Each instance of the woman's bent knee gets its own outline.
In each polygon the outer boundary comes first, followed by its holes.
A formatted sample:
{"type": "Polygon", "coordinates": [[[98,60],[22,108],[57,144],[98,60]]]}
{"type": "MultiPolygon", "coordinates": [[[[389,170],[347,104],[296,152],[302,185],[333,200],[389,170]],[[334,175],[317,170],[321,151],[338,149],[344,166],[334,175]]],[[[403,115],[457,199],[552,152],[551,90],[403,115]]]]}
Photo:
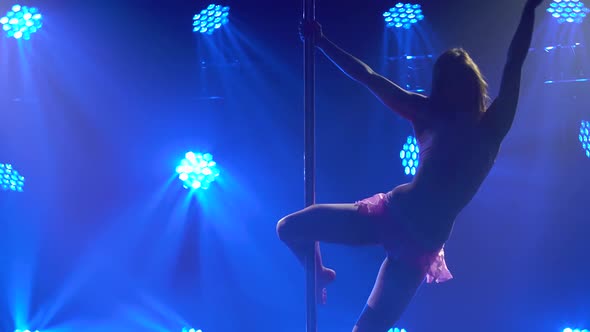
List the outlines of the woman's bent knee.
{"type": "Polygon", "coordinates": [[[279,220],[276,225],[276,231],[277,235],[280,240],[284,241],[285,233],[285,225],[286,221],[285,218],[283,218],[279,220]]]}
{"type": "Polygon", "coordinates": [[[287,216],[278,221],[278,222],[276,226],[276,230],[277,234],[278,237],[281,241],[286,242],[292,241],[294,233],[293,228],[293,219],[291,216],[287,216]]]}
{"type": "Polygon", "coordinates": [[[279,239],[285,242],[292,242],[301,239],[303,230],[306,227],[302,224],[305,224],[304,219],[310,216],[309,212],[314,210],[314,207],[309,207],[297,212],[296,212],[284,217],[277,223],[276,228],[277,235],[279,239]]]}

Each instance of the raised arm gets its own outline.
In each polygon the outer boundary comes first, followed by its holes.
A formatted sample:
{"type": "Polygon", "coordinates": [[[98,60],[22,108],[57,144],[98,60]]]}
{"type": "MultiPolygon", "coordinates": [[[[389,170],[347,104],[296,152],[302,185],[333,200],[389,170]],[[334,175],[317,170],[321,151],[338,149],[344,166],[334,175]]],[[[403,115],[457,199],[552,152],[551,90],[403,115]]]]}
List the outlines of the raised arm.
{"type": "Polygon", "coordinates": [[[532,39],[535,17],[535,10],[544,0],[527,0],[519,25],[511,43],[503,73],[499,94],[487,111],[484,117],[484,125],[490,129],[495,138],[502,140],[511,128],[515,115],[519,99],[522,68],[530,47],[532,39]]]}
{"type": "Polygon", "coordinates": [[[313,34],[315,38],[316,45],[341,71],[354,80],[362,84],[366,87],[389,108],[408,120],[415,120],[422,104],[427,100],[425,96],[407,91],[384,77],[375,72],[366,64],[343,50],[325,37],[321,31],[321,26],[316,22],[307,22],[308,26],[304,28],[307,32],[306,35],[313,34]]]}

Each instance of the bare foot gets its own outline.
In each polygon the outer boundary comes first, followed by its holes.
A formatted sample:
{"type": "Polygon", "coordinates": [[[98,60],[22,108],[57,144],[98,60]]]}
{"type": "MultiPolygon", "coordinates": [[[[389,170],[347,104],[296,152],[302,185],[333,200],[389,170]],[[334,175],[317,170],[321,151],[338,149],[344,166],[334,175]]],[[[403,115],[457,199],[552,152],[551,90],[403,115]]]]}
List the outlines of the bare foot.
{"type": "Polygon", "coordinates": [[[326,286],[334,281],[336,277],[336,272],[332,269],[322,267],[317,277],[317,302],[320,304],[326,304],[327,300],[327,293],[326,286]]]}

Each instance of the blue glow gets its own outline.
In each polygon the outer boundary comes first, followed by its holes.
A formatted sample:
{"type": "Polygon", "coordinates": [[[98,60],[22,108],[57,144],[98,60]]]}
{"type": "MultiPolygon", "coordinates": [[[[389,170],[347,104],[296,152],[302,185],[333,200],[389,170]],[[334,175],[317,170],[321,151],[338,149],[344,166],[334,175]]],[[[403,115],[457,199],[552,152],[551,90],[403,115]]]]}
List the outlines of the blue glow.
{"type": "Polygon", "coordinates": [[[406,330],[402,328],[403,329],[397,328],[392,328],[387,332],[407,332],[406,330]]]}
{"type": "Polygon", "coordinates": [[[584,4],[581,0],[553,0],[546,12],[551,14],[557,20],[559,24],[566,23],[575,23],[579,24],[583,22],[584,18],[587,16],[590,11],[584,4]]]}
{"type": "Polygon", "coordinates": [[[199,153],[188,152],[180,164],[176,169],[179,179],[183,182],[186,189],[200,189],[207,190],[220,174],[219,170],[216,163],[213,159],[212,155],[208,153],[203,154],[199,153]]]}
{"type": "Polygon", "coordinates": [[[184,327],[182,330],[182,332],[202,332],[202,330],[200,329],[196,330],[193,328],[189,328],[191,329],[184,327]]]}
{"type": "Polygon", "coordinates": [[[414,25],[423,20],[424,18],[423,12],[420,4],[398,3],[396,5],[385,12],[383,14],[384,19],[388,28],[399,28],[410,29],[414,25]]]}
{"type": "Polygon", "coordinates": [[[23,330],[18,329],[13,332],[41,332],[38,330],[27,330],[29,329],[23,330]]]}
{"type": "Polygon", "coordinates": [[[420,150],[416,138],[412,136],[409,136],[406,141],[400,153],[400,158],[402,161],[402,165],[404,169],[404,174],[415,176],[416,172],[419,165],[419,154],[420,150]]]}
{"type": "Polygon", "coordinates": [[[580,128],[579,139],[582,145],[583,150],[587,157],[590,158],[590,121],[587,121],[583,120],[582,119],[580,128]]]}
{"type": "Polygon", "coordinates": [[[13,168],[12,164],[6,164],[0,163],[0,188],[2,191],[6,191],[23,192],[24,188],[25,178],[19,174],[19,172],[13,168]]]}
{"type": "Polygon", "coordinates": [[[12,38],[29,40],[32,34],[38,31],[42,26],[42,17],[37,8],[30,8],[26,6],[14,5],[8,13],[4,17],[0,18],[0,24],[2,25],[2,29],[7,37],[12,38]]]}
{"type": "Polygon", "coordinates": [[[589,332],[589,330],[587,329],[573,329],[568,327],[563,330],[563,332],[589,332]]]}
{"type": "Polygon", "coordinates": [[[552,45],[542,48],[548,53],[557,49],[563,49],[568,48],[572,49],[572,52],[575,52],[575,48],[580,47],[583,45],[579,42],[575,42],[577,43],[569,44],[562,44],[552,45]]]}
{"type": "Polygon", "coordinates": [[[548,80],[544,82],[545,84],[564,83],[571,83],[582,82],[586,82],[590,81],[590,79],[584,78],[580,78],[582,79],[577,79],[559,80],[548,80]]]}
{"type": "Polygon", "coordinates": [[[230,7],[213,4],[211,4],[193,17],[193,31],[198,32],[203,34],[207,34],[211,35],[217,30],[230,21],[228,19],[230,7]]]}

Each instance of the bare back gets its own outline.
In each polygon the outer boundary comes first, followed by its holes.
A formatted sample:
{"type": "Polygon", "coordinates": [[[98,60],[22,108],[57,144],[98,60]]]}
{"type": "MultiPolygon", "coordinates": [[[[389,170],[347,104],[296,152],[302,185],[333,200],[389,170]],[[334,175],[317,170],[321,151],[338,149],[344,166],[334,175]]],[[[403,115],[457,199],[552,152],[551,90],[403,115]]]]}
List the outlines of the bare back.
{"type": "Polygon", "coordinates": [[[417,117],[412,122],[420,148],[420,165],[412,182],[398,187],[393,192],[394,198],[400,202],[400,208],[416,222],[428,229],[437,230],[439,234],[432,234],[434,240],[446,240],[451,230],[454,220],[459,213],[472,199],[491,170],[499,150],[500,143],[482,124],[484,116],[472,117],[466,114],[448,112],[444,110],[435,110],[425,105],[424,109],[418,111],[422,116],[417,117]]]}

